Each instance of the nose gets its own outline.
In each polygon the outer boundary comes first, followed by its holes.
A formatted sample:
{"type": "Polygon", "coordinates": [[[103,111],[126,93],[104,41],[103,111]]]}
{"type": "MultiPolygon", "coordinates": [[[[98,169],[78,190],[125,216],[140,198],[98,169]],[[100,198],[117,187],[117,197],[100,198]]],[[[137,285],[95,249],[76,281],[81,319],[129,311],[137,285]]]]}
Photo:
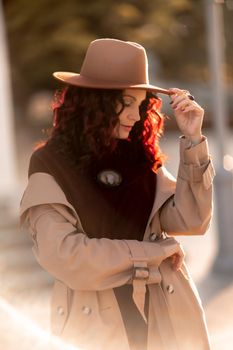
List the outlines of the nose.
{"type": "Polygon", "coordinates": [[[130,112],[128,116],[128,118],[132,121],[136,122],[140,120],[141,116],[140,118],[139,108],[135,108],[135,110],[130,112]]]}

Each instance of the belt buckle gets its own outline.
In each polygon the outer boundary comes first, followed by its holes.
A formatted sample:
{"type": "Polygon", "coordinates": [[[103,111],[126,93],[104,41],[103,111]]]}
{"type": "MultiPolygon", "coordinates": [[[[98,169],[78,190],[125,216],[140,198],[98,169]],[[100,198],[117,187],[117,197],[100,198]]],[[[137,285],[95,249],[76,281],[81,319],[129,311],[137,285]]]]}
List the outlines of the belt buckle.
{"type": "Polygon", "coordinates": [[[149,276],[149,268],[147,267],[143,267],[137,266],[139,267],[134,267],[133,274],[133,279],[136,280],[148,280],[149,276]]]}

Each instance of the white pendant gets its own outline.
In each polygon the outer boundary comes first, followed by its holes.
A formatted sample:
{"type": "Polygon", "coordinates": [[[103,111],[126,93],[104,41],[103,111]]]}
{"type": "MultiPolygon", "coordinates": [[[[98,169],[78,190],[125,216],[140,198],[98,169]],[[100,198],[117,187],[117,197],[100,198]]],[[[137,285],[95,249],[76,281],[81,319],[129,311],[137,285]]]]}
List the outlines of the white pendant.
{"type": "Polygon", "coordinates": [[[108,187],[115,187],[120,185],[122,181],[122,177],[121,174],[114,170],[108,169],[107,169],[98,173],[97,178],[100,183],[103,184],[108,187]]]}

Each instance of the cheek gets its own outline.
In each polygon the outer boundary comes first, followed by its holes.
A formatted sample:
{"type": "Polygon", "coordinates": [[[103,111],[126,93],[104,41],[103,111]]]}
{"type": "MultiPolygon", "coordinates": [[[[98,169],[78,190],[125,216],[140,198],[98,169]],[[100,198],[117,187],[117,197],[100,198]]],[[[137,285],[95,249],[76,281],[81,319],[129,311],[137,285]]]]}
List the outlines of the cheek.
{"type": "Polygon", "coordinates": [[[126,113],[124,109],[120,114],[119,117],[119,123],[120,123],[126,120],[126,113]]]}

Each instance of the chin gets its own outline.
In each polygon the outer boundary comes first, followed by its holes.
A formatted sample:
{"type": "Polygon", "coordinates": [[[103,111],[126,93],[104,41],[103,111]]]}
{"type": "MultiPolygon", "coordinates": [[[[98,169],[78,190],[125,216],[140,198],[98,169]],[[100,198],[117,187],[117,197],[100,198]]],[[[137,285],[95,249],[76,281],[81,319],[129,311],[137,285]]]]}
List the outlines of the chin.
{"type": "Polygon", "coordinates": [[[118,134],[117,138],[120,139],[128,139],[129,135],[129,133],[126,133],[122,132],[118,134]]]}

